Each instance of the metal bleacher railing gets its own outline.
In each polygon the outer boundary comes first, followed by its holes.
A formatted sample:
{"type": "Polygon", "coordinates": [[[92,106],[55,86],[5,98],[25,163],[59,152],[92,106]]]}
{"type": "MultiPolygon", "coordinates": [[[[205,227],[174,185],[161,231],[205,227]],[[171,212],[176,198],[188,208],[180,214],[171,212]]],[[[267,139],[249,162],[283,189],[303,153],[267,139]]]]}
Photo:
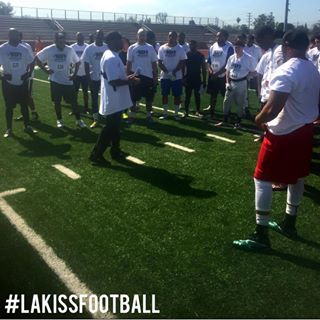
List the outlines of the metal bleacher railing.
{"type": "Polygon", "coordinates": [[[196,25],[212,25],[220,27],[224,27],[224,21],[218,18],[198,17],[169,16],[165,14],[159,14],[155,15],[143,14],[117,13],[106,12],[88,11],[72,10],[56,9],[44,8],[22,7],[18,7],[14,6],[14,12],[13,17],[34,18],[74,20],[83,21],[93,21],[116,22],[135,22],[140,23],[163,24],[196,25]]]}

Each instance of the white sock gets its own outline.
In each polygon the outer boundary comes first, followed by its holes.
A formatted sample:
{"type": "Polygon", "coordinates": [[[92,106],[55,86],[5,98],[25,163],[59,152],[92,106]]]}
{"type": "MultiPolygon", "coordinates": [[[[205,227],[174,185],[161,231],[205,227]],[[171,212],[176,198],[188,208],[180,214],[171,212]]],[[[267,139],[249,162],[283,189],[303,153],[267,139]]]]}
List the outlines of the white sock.
{"type": "Polygon", "coordinates": [[[256,211],[269,212],[271,211],[272,201],[272,183],[270,182],[259,180],[254,178],[255,186],[255,203],[256,211]]]}
{"type": "Polygon", "coordinates": [[[303,179],[299,179],[296,184],[290,184],[288,185],[287,194],[287,198],[286,213],[293,216],[297,215],[297,211],[300,204],[300,202],[304,192],[304,181],[303,179]]]}
{"type": "Polygon", "coordinates": [[[270,215],[268,214],[266,215],[256,214],[256,223],[257,225],[268,226],[269,220],[270,215]]]}

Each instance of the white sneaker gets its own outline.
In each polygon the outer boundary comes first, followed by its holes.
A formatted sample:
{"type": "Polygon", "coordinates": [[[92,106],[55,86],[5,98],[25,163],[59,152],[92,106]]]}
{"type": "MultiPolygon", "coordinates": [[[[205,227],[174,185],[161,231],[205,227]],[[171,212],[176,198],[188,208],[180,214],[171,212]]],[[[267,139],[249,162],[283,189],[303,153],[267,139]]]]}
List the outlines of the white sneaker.
{"type": "Polygon", "coordinates": [[[76,125],[81,128],[86,128],[87,127],[83,120],[79,119],[81,120],[76,120],[76,125]]]}
{"type": "Polygon", "coordinates": [[[61,118],[61,120],[57,120],[57,128],[63,128],[64,126],[64,122],[61,118]]]}
{"type": "Polygon", "coordinates": [[[165,120],[168,116],[168,114],[164,113],[163,115],[159,117],[159,120],[165,120]]]}

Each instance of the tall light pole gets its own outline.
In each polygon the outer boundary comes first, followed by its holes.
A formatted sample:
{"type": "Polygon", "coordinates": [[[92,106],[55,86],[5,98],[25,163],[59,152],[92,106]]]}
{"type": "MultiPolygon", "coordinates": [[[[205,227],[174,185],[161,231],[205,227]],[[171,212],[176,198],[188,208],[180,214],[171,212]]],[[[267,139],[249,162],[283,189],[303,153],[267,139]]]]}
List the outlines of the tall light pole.
{"type": "Polygon", "coordinates": [[[285,18],[284,22],[283,31],[286,32],[287,30],[288,19],[289,5],[289,0],[286,0],[285,13],[285,18]]]}

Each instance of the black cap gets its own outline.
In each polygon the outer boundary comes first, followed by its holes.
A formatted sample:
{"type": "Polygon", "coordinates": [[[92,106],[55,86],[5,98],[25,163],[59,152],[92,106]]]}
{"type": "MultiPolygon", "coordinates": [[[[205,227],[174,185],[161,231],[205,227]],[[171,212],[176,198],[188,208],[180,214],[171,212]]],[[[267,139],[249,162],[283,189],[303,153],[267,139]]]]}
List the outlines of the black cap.
{"type": "Polygon", "coordinates": [[[282,40],[283,45],[297,50],[305,51],[308,49],[309,43],[309,39],[307,35],[304,31],[300,30],[291,30],[287,32],[286,32],[282,40]]]}

